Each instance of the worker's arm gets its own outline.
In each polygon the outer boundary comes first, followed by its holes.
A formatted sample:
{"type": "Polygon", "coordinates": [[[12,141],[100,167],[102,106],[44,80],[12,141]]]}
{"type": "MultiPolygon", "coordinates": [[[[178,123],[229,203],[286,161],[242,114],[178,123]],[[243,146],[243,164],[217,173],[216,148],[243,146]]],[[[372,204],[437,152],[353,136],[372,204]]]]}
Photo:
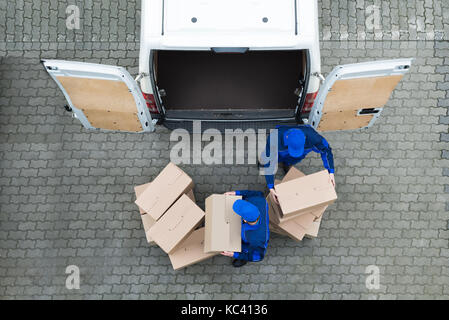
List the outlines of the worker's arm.
{"type": "Polygon", "coordinates": [[[240,191],[235,191],[235,194],[238,196],[242,196],[244,199],[250,197],[264,197],[264,195],[263,193],[259,191],[243,190],[238,190],[240,191]]]}
{"type": "Polygon", "coordinates": [[[328,170],[328,172],[332,174],[335,172],[334,165],[334,160],[332,150],[329,144],[325,138],[321,137],[320,142],[315,145],[315,146],[319,151],[320,152],[324,167],[328,170]]]}
{"type": "Polygon", "coordinates": [[[242,252],[235,252],[233,257],[239,260],[243,260],[252,262],[256,262],[260,261],[264,259],[265,252],[265,248],[264,248],[260,246],[253,246],[242,243],[242,252]]]}

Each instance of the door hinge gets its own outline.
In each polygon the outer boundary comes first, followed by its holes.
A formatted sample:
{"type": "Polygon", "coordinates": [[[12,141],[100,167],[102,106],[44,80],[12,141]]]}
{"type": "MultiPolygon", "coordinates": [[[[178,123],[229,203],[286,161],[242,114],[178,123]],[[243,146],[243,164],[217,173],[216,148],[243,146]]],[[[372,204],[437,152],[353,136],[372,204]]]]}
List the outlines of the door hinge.
{"type": "Polygon", "coordinates": [[[314,76],[320,79],[321,84],[322,83],[325,81],[325,77],[320,73],[316,72],[311,74],[313,75],[311,76],[314,76]]]}
{"type": "Polygon", "coordinates": [[[146,73],[140,73],[135,79],[136,82],[138,82],[143,78],[149,75],[146,73]]]}

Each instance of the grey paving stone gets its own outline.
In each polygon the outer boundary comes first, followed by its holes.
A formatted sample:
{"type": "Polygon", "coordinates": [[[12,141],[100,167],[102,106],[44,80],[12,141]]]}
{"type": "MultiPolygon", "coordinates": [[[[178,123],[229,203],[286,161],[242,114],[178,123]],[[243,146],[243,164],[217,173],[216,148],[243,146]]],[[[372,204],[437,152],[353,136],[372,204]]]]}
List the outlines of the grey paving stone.
{"type": "MultiPolygon", "coordinates": [[[[447,86],[449,55],[448,45],[449,35],[449,4],[443,0],[421,1],[319,1],[323,63],[323,72],[328,73],[337,64],[402,57],[416,57],[413,68],[401,83],[375,126],[364,132],[326,133],[336,156],[339,201],[327,211],[319,239],[298,243],[274,235],[271,240],[269,254],[263,262],[238,271],[231,267],[229,258],[219,257],[179,272],[173,272],[165,254],[157,248],[149,248],[143,238],[138,213],[133,204],[133,185],[151,181],[169,160],[169,130],[158,126],[156,134],[136,135],[117,133],[90,132],[84,129],[62,109],[64,99],[39,63],[40,58],[72,59],[126,66],[134,75],[138,64],[140,1],[109,1],[106,7],[98,1],[79,2],[82,17],[80,30],[67,30],[65,26],[65,2],[44,0],[8,2],[0,1],[0,32],[0,240],[0,255],[0,292],[1,298],[162,299],[187,298],[235,299],[239,298],[304,299],[432,299],[447,298],[449,285],[447,274],[448,212],[447,195],[449,170],[447,159],[449,90],[447,86]],[[65,288],[65,266],[76,263],[81,269],[81,291],[70,295],[65,288]],[[380,266],[382,289],[376,292],[363,287],[366,267],[373,264],[380,266]],[[365,24],[374,3],[380,7],[381,29],[371,29],[365,24]]],[[[249,165],[204,167],[191,165],[182,167],[195,179],[197,201],[203,207],[205,197],[212,192],[223,192],[233,188],[263,188],[263,181],[249,165]]],[[[298,165],[304,172],[310,173],[321,169],[319,157],[311,156],[298,165]]]]}

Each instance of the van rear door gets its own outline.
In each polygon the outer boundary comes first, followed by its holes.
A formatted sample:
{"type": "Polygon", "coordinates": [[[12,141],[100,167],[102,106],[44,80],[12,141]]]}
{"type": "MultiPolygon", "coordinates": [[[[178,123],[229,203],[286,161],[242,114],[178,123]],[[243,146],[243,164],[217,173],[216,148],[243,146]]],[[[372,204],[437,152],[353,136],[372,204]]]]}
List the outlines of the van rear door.
{"type": "Polygon", "coordinates": [[[320,89],[309,117],[309,124],[313,126],[316,130],[321,132],[330,131],[351,130],[371,127],[381,114],[392,93],[403,77],[410,69],[413,59],[399,59],[397,60],[379,61],[345,65],[336,67],[326,79],[320,89]]]}
{"type": "Polygon", "coordinates": [[[136,82],[123,67],[78,62],[54,60],[43,60],[42,62],[47,71],[60,88],[74,114],[87,129],[100,129],[129,132],[149,132],[154,131],[154,124],[141,91],[136,82]]]}

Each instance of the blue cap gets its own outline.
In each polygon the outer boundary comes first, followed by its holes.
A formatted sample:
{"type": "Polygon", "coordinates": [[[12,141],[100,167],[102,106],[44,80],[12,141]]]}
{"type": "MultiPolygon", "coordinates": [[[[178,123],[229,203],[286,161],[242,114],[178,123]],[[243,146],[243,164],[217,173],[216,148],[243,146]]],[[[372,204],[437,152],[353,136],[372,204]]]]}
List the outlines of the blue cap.
{"type": "Polygon", "coordinates": [[[287,145],[290,156],[297,158],[302,156],[304,152],[305,138],[305,136],[301,129],[291,129],[285,133],[284,137],[284,141],[285,145],[287,145]]]}
{"type": "Polygon", "coordinates": [[[234,212],[239,215],[245,220],[249,222],[256,222],[260,215],[258,208],[254,205],[247,201],[241,200],[236,200],[234,203],[233,208],[234,212]]]}

